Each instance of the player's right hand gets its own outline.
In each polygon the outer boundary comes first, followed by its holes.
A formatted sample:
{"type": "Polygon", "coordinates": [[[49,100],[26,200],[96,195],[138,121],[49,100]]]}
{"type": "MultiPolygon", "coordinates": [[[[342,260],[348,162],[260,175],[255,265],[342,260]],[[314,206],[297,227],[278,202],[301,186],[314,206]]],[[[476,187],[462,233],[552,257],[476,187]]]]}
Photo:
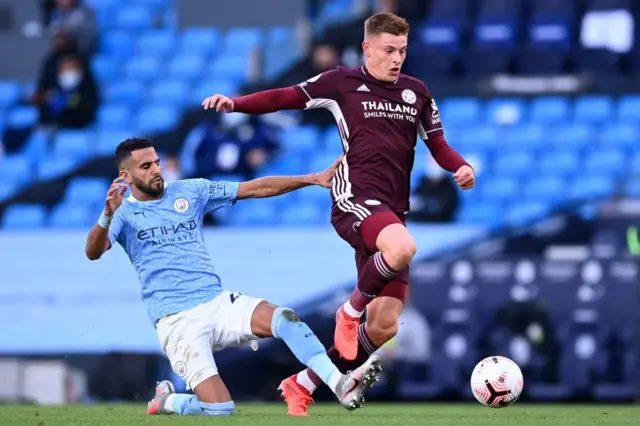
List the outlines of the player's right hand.
{"type": "Polygon", "coordinates": [[[226,112],[229,113],[234,111],[234,101],[228,97],[220,94],[217,94],[212,96],[205,99],[202,103],[205,110],[214,108],[218,111],[226,112]]]}
{"type": "Polygon", "coordinates": [[[112,216],[122,203],[126,192],[128,187],[124,182],[122,177],[117,177],[112,183],[107,193],[105,203],[104,214],[108,216],[112,216]]]}

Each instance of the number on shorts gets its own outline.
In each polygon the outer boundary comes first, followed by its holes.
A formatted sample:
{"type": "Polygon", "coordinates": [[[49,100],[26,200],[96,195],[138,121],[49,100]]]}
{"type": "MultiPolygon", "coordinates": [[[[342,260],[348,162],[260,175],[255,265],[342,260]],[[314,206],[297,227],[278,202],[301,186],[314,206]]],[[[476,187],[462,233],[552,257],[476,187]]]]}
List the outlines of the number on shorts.
{"type": "Polygon", "coordinates": [[[242,293],[237,293],[237,292],[235,293],[230,293],[230,298],[232,305],[236,300],[241,294],[242,293]]]}

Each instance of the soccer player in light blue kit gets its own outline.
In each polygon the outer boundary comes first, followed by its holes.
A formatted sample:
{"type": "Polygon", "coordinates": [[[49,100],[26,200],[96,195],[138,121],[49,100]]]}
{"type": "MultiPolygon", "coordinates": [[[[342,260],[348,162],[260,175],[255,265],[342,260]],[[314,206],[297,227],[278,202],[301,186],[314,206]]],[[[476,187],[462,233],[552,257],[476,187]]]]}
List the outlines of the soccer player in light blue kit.
{"type": "Polygon", "coordinates": [[[108,190],[103,214],[90,232],[86,247],[86,256],[92,260],[98,259],[117,242],[122,246],[136,270],[142,286],[141,294],[152,323],[157,330],[161,346],[176,373],[184,379],[195,395],[177,394],[169,380],[157,384],[155,398],[149,403],[148,414],[211,415],[231,415],[236,407],[217,370],[212,353],[228,347],[242,345],[260,338],[275,337],[284,341],[296,357],[320,376],[332,390],[344,407],[350,410],[360,407],[364,391],[376,381],[381,367],[379,357],[373,356],[357,370],[343,375],[326,355],[324,347],[306,324],[289,308],[277,307],[261,299],[224,290],[204,243],[202,232],[203,216],[217,209],[233,205],[236,200],[277,196],[310,185],[318,185],[329,188],[338,162],[323,172],[309,175],[285,177],[267,177],[239,183],[210,181],[205,179],[190,179],[167,183],[163,180],[158,156],[151,140],[134,138],[123,141],[115,150],[119,176],[108,190]],[[131,187],[131,196],[124,200],[124,193],[131,187]]]}

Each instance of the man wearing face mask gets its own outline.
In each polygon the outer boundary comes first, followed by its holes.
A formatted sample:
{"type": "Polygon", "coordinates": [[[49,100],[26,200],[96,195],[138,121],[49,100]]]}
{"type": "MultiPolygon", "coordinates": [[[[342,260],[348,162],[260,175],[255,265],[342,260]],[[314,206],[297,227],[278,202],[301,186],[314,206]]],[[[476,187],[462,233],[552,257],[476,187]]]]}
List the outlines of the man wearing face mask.
{"type": "Polygon", "coordinates": [[[258,168],[266,162],[270,154],[276,150],[278,146],[270,128],[257,117],[252,117],[242,114],[227,114],[220,117],[220,124],[216,125],[210,120],[204,120],[190,132],[186,139],[179,159],[186,176],[206,176],[239,175],[246,179],[253,178],[258,168]]]}
{"type": "Polygon", "coordinates": [[[56,84],[52,89],[45,93],[44,100],[41,106],[40,124],[45,125],[52,125],[64,128],[84,128],[90,125],[95,119],[99,101],[99,96],[95,81],[89,69],[84,62],[75,56],[68,56],[61,59],[58,65],[58,71],[56,84]]]}
{"type": "Polygon", "coordinates": [[[411,198],[411,213],[409,214],[408,219],[419,222],[451,222],[454,218],[459,205],[459,195],[457,189],[445,170],[441,169],[433,159],[429,158],[427,161],[427,169],[419,184],[411,198]]]}

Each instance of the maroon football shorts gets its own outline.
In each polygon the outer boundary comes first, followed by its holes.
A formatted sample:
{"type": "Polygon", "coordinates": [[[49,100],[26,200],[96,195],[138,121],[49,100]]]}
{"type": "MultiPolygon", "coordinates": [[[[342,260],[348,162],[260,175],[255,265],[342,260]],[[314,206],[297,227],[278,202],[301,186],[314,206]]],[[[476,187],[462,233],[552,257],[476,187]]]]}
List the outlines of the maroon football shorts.
{"type": "MultiPolygon", "coordinates": [[[[331,222],[339,236],[354,248],[357,271],[359,278],[370,256],[377,252],[376,241],[379,234],[386,226],[397,223],[405,225],[404,215],[394,212],[386,205],[370,197],[354,196],[348,199],[344,199],[334,204],[332,211],[331,222]]],[[[408,266],[397,274],[396,278],[386,286],[378,296],[392,297],[404,302],[406,297],[409,274],[408,266]]]]}

